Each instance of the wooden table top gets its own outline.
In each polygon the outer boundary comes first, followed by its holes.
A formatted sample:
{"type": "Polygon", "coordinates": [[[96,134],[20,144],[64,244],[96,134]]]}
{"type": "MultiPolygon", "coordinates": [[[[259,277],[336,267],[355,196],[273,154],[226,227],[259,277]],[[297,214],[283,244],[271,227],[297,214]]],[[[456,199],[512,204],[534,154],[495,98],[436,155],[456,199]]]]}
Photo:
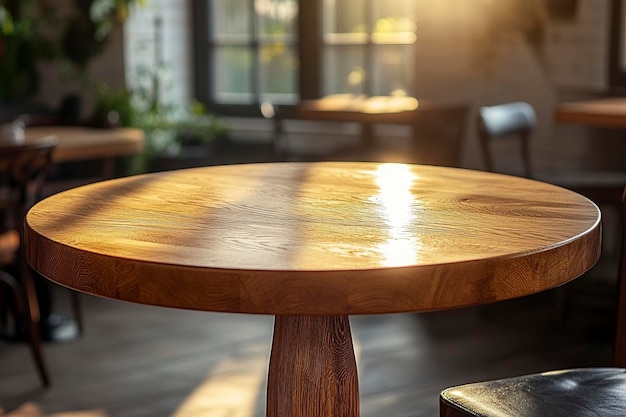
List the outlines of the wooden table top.
{"type": "Polygon", "coordinates": [[[592,202],[577,194],[555,186],[521,178],[490,173],[442,167],[395,164],[325,162],[321,163],[279,163],[216,166],[143,175],[101,182],[59,193],[36,204],[27,215],[27,251],[30,264],[45,276],[65,286],[96,295],[147,304],[212,311],[276,314],[352,314],[434,310],[488,303],[543,291],[568,281],[587,271],[599,258],[601,231],[599,210],[592,202]]]}
{"type": "Polygon", "coordinates": [[[622,129],[626,128],[626,97],[612,97],[602,99],[564,103],[558,105],[555,110],[555,121],[559,123],[581,124],[586,125],[604,128],[613,128],[622,129]]]}
{"type": "Polygon", "coordinates": [[[296,118],[310,120],[373,123],[406,123],[411,120],[411,116],[420,106],[418,100],[412,97],[400,96],[372,96],[345,94],[338,94],[328,96],[315,100],[304,100],[299,103],[296,110],[296,118]]]}
{"type": "Polygon", "coordinates": [[[26,143],[31,142],[47,136],[56,136],[59,142],[53,154],[53,162],[62,162],[107,158],[137,154],[142,151],[144,144],[144,134],[142,130],[133,128],[125,128],[103,129],[69,126],[38,126],[26,128],[26,143]]]}

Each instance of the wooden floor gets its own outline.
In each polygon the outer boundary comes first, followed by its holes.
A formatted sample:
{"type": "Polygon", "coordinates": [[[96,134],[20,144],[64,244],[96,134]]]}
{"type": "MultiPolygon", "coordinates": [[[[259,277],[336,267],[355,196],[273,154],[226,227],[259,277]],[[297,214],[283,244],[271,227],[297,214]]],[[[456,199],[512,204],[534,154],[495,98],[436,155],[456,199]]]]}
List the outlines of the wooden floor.
{"type": "MultiPolygon", "coordinates": [[[[86,333],[78,340],[44,345],[54,384],[48,390],[41,389],[26,344],[0,342],[0,415],[27,417],[47,416],[62,417],[180,417],[209,416],[250,417],[263,415],[266,376],[272,328],[272,317],[173,310],[83,296],[86,333]]],[[[554,320],[553,292],[485,307],[434,313],[351,317],[359,370],[362,416],[436,416],[438,392],[444,387],[465,382],[559,368],[610,364],[611,312],[583,307],[572,308],[565,325],[557,325],[554,320]]],[[[63,311],[68,290],[58,289],[59,310],[63,311]]]]}
{"type": "MultiPolygon", "coordinates": [[[[26,344],[0,341],[0,415],[15,417],[255,417],[264,415],[265,385],[273,321],[272,317],[185,311],[153,307],[83,296],[85,332],[79,339],[64,343],[45,344],[45,354],[52,378],[52,387],[42,390],[26,344]]],[[[595,295],[583,285],[587,279],[583,277],[576,281],[593,302],[568,306],[563,323],[557,323],[554,292],[484,307],[434,313],[351,317],[360,378],[362,417],[437,416],[438,395],[441,389],[455,384],[553,369],[610,364],[612,329],[612,289],[595,295]]],[[[57,312],[67,312],[68,290],[56,288],[57,312]]],[[[259,160],[258,153],[248,154],[248,161],[259,160]]],[[[242,162],[236,158],[227,162],[242,162]]]]}

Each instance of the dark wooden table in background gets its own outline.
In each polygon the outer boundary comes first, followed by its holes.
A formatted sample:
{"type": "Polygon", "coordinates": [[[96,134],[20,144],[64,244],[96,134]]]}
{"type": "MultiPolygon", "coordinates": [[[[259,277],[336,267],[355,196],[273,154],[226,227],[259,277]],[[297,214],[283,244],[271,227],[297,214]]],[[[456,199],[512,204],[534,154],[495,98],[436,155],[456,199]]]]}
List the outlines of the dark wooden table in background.
{"type": "Polygon", "coordinates": [[[44,137],[57,136],[58,144],[53,154],[53,162],[57,163],[83,161],[99,159],[104,161],[102,178],[112,178],[114,173],[114,158],[139,154],[144,148],[144,131],[134,128],[116,128],[104,129],[70,126],[37,126],[26,128],[26,142],[32,142],[44,137]]]}
{"type": "Polygon", "coordinates": [[[610,97],[612,98],[597,99],[584,101],[563,103],[556,106],[554,116],[557,123],[586,125],[594,127],[624,129],[626,128],[626,98],[622,97],[610,97]]]}

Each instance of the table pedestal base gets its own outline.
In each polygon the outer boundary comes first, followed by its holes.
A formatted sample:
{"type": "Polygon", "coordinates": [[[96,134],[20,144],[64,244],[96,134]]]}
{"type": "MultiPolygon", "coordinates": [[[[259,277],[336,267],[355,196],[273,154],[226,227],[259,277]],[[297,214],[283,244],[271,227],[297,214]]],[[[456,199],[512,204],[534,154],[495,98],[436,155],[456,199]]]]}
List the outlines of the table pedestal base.
{"type": "Polygon", "coordinates": [[[359,397],[357,371],[348,316],[276,316],[269,368],[266,417],[359,417],[359,397]]]}

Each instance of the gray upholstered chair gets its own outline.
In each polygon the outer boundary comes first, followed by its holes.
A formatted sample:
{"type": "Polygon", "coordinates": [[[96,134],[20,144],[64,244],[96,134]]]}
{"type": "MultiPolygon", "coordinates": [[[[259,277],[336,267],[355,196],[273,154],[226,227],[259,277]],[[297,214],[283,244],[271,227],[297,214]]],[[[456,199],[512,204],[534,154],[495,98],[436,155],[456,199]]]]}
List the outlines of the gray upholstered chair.
{"type": "Polygon", "coordinates": [[[486,169],[491,172],[495,171],[496,162],[492,150],[493,141],[502,140],[515,140],[519,142],[520,158],[523,170],[523,176],[558,185],[575,191],[587,197],[598,204],[619,204],[622,192],[626,184],[626,172],[610,171],[555,171],[538,171],[533,166],[530,155],[530,140],[536,126],[536,114],[532,105],[522,101],[481,107],[478,114],[478,135],[486,169]]]}

